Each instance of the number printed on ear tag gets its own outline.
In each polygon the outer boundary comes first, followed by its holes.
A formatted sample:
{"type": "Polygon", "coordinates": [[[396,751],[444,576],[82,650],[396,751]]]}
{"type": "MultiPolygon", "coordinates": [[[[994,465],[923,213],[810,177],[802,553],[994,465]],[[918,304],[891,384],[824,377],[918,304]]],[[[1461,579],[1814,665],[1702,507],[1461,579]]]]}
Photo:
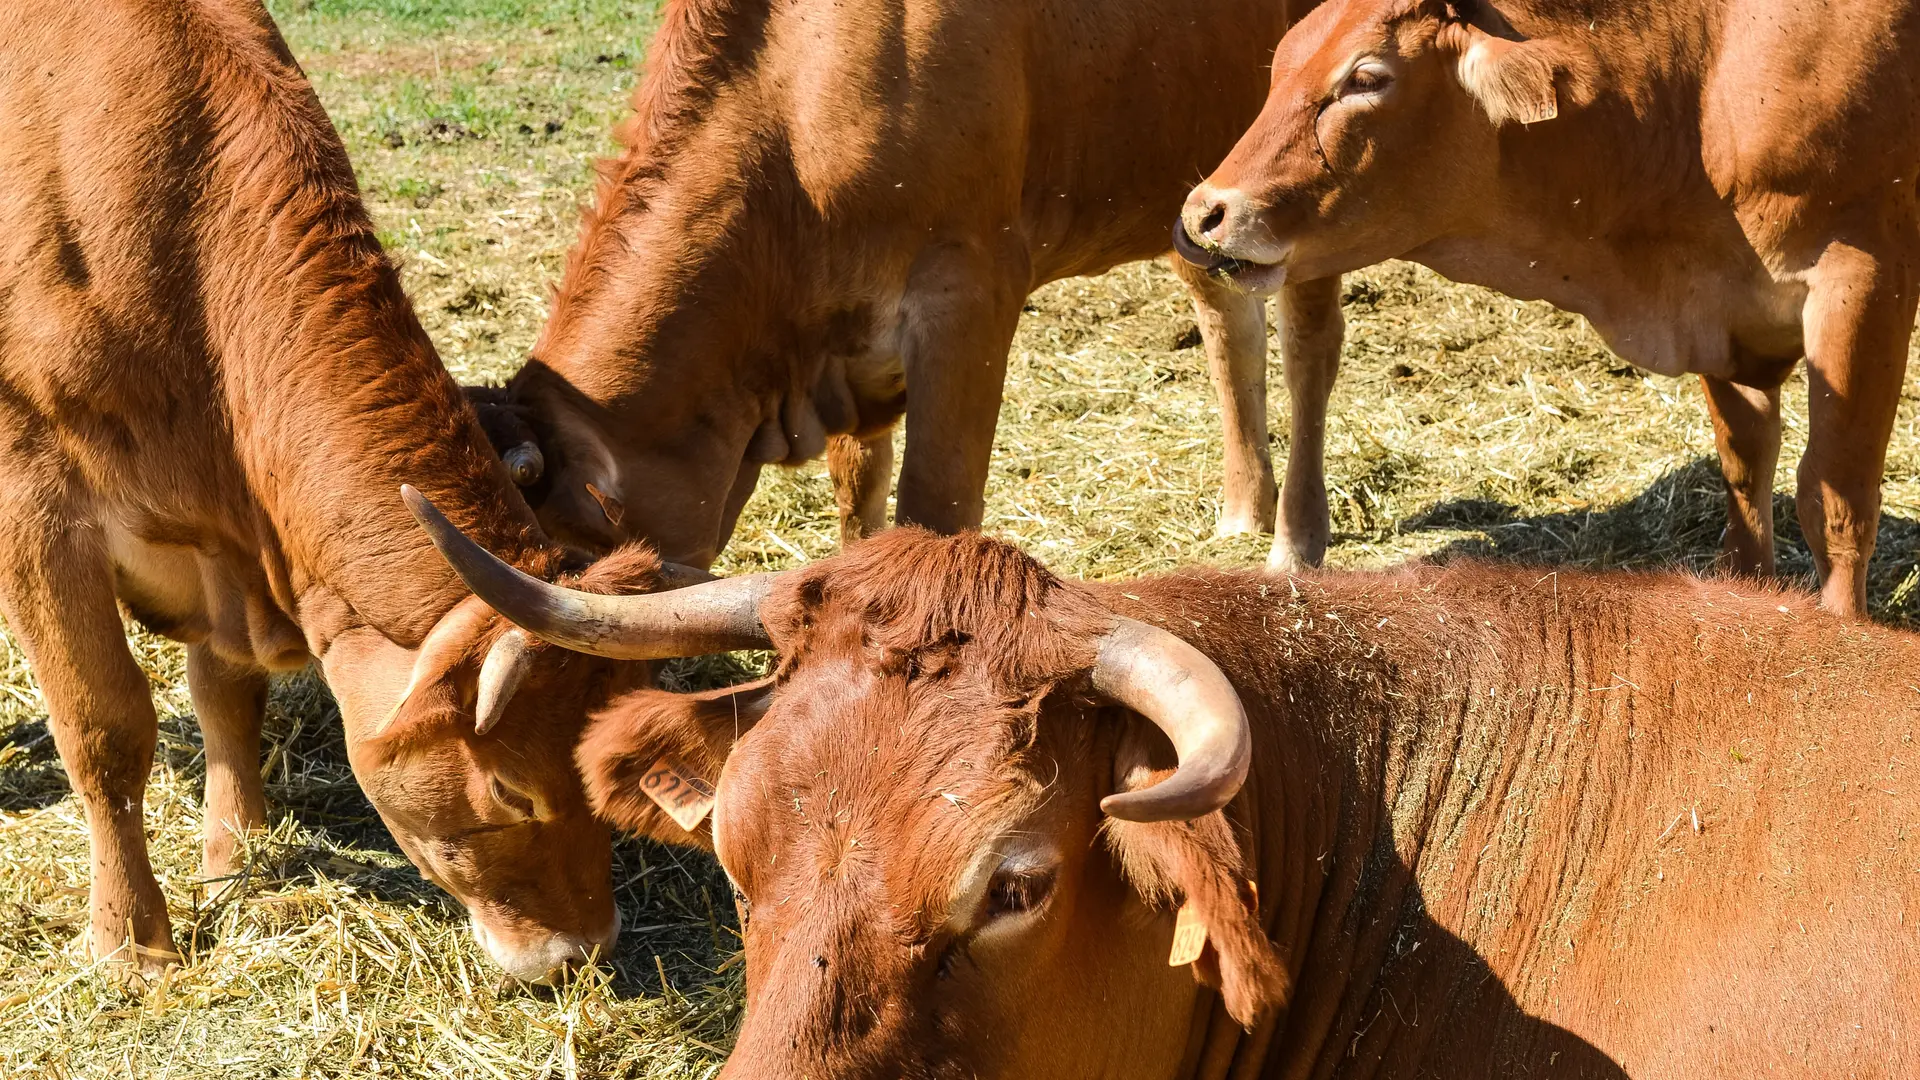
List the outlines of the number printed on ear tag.
{"type": "Polygon", "coordinates": [[[707,816],[715,803],[713,788],[704,781],[687,776],[673,759],[663,756],[655,762],[642,779],[643,791],[685,831],[693,832],[707,816]]]}
{"type": "Polygon", "coordinates": [[[1192,904],[1184,904],[1177,914],[1169,965],[1176,967],[1192,963],[1200,958],[1204,951],[1207,938],[1207,929],[1192,904]]]}

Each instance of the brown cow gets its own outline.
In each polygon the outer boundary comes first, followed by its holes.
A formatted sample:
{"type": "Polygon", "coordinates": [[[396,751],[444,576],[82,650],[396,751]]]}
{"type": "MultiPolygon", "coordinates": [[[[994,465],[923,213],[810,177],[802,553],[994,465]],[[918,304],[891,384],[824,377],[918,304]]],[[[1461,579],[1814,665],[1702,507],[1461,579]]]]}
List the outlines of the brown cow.
{"type": "MultiPolygon", "coordinates": [[[[979,523],[1007,353],[1025,296],[1043,283],[1162,253],[1181,196],[1258,112],[1270,49],[1307,0],[809,0],[773,5],[714,0],[670,2],[622,137],[627,149],[607,165],[532,360],[509,387],[538,431],[549,470],[527,493],[552,535],[593,548],[645,537],[668,558],[706,566],[724,545],[764,463],[800,464],[832,445],[844,538],[884,525],[892,468],[891,427],[905,410],[907,429],[898,518],[947,531],[979,523]]],[[[1224,532],[1274,529],[1275,497],[1266,426],[1264,306],[1185,266],[1226,421],[1224,532]]],[[[1317,564],[1327,540],[1321,428],[1343,332],[1336,279],[1289,287],[1279,305],[1294,420],[1278,552],[1317,564]]]]}
{"type": "MultiPolygon", "coordinates": [[[[511,973],[536,978],[609,942],[615,930],[607,830],[590,817],[571,757],[586,710],[636,678],[636,669],[533,647],[466,591],[419,534],[396,494],[403,480],[418,484],[520,565],[545,576],[584,565],[545,539],[420,326],[376,240],[338,137],[263,9],[252,0],[111,0],[101,5],[32,0],[0,5],[0,385],[9,464],[0,486],[0,608],[33,663],[60,754],[87,813],[92,851],[91,949],[154,969],[174,955],[165,901],[148,862],[141,807],[157,734],[149,684],[127,649],[116,597],[146,626],[188,644],[187,675],[207,757],[205,874],[217,878],[234,870],[239,837],[265,824],[258,742],[269,672],[319,662],[340,704],[354,771],[401,846],[423,871],[467,906],[482,944],[511,973]]],[[[660,564],[636,549],[594,565],[582,580],[612,591],[655,586],[660,564]]]]}
{"type": "Polygon", "coordinates": [[[658,597],[578,598],[500,576],[482,553],[447,536],[442,549],[501,611],[561,644],[644,658],[758,636],[780,653],[771,683],[691,698],[640,690],[597,718],[579,753],[596,806],[616,824],[669,836],[639,788],[659,760],[718,785],[712,842],[740,894],[749,1002],[726,1078],[1552,1077],[1669,1080],[1760,1075],[1904,1077],[1920,1073],[1920,1035],[1908,1016],[1920,990],[1920,801],[1913,797],[1920,715],[1920,637],[1822,613],[1809,596],[1730,580],[1467,565],[1305,577],[1198,569],[1103,585],[1063,581],[1004,543],[900,529],[778,579],[737,579],[658,597]],[[1167,962],[1181,904],[1207,939],[1194,972],[1218,997],[1167,962]],[[584,599],[598,605],[584,627],[564,612],[584,599]]]}
{"type": "Polygon", "coordinates": [[[1225,162],[1191,195],[1182,218],[1190,255],[1255,294],[1400,256],[1454,277],[1584,314],[1620,356],[1660,374],[1702,376],[1730,496],[1725,550],[1735,570],[1766,574],[1775,566],[1771,498],[1781,436],[1779,386],[1804,354],[1810,375],[1809,446],[1799,468],[1797,510],[1823,582],[1822,605],[1840,613],[1861,613],[1879,513],[1879,482],[1904,373],[1920,275],[1920,4],[1912,0],[1837,0],[1812,7],[1778,0],[1552,3],[1543,0],[1340,0],[1320,8],[1280,44],[1268,105],[1225,162]]]}

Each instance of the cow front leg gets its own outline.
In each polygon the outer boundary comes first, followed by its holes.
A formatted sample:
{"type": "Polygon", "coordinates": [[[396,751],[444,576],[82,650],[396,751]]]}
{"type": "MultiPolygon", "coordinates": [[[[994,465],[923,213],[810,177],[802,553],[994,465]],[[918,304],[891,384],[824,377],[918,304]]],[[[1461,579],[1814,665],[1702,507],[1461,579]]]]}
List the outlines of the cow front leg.
{"type": "Polygon", "coordinates": [[[840,528],[840,544],[843,548],[886,527],[888,494],[891,488],[894,456],[892,429],[863,438],[847,435],[832,436],[827,443],[828,469],[834,488],[840,528]]]}
{"type": "Polygon", "coordinates": [[[1781,441],[1780,388],[1756,389],[1711,376],[1702,376],[1728,498],[1728,523],[1722,545],[1724,563],[1736,573],[1752,576],[1771,576],[1775,569],[1772,494],[1781,441]]]}
{"type": "Polygon", "coordinates": [[[1023,253],[994,252],[956,243],[927,251],[915,264],[903,302],[903,357],[907,375],[906,442],[896,501],[897,521],[949,533],[980,525],[984,511],[984,493],[1003,388],[1007,356],[1030,275],[1023,253]]]}
{"type": "Polygon", "coordinates": [[[1857,616],[1865,613],[1867,572],[1877,530],[1884,459],[1898,405],[1916,306],[1916,268],[1908,261],[1883,259],[1856,248],[1836,244],[1824,254],[1813,273],[1804,315],[1809,379],[1809,441],[1798,472],[1796,510],[1822,581],[1821,606],[1838,613],[1857,616]]]}
{"type": "Polygon", "coordinates": [[[203,877],[210,880],[229,878],[237,872],[242,843],[247,836],[266,827],[266,813],[260,765],[261,730],[269,685],[264,672],[227,663],[204,643],[189,647],[187,669],[189,689],[203,737],[207,767],[204,807],[203,877]]]}
{"type": "Polygon", "coordinates": [[[59,498],[38,506],[44,492],[58,489],[29,481],[9,492],[0,508],[0,531],[9,546],[0,564],[0,598],[10,628],[23,647],[48,707],[48,722],[73,789],[82,803],[89,831],[91,863],[90,913],[87,940],[94,958],[134,964],[141,973],[156,974],[178,958],[172,942],[165,901],[150,865],[143,825],[144,794],[156,745],[157,722],[146,680],[129,651],[111,586],[110,566],[100,529],[73,521],[59,511],[59,498]]]}
{"type": "Polygon", "coordinates": [[[1271,532],[1275,526],[1277,493],[1268,442],[1266,365],[1267,359],[1267,327],[1264,300],[1229,287],[1204,270],[1176,256],[1171,264],[1188,288],[1222,419],[1224,476],[1221,515],[1216,527],[1216,536],[1271,532]]]}
{"type": "Polygon", "coordinates": [[[1328,405],[1338,369],[1344,337],[1344,320],[1341,308],[1341,279],[1335,277],[1284,286],[1278,297],[1278,319],[1281,336],[1283,371],[1289,395],[1290,433],[1285,479],[1280,496],[1279,528],[1268,559],[1268,567],[1286,572],[1321,565],[1330,537],[1330,520],[1324,472],[1325,436],[1328,405]]]}

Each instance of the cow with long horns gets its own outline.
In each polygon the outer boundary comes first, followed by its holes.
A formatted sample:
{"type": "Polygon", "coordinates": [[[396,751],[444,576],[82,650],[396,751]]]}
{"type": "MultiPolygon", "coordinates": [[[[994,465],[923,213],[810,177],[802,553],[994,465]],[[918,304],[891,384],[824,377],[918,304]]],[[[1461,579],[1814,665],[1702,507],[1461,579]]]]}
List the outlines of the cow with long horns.
{"type": "Polygon", "coordinates": [[[896,530],[806,568],[640,597],[583,596],[526,576],[488,556],[416,499],[435,541],[477,593],[538,638],[603,655],[647,659],[750,645],[778,650],[770,680],[703,695],[637,690],[598,716],[577,753],[596,810],[619,827],[711,845],[736,886],[745,945],[749,1005],[725,1078],[863,1078],[1547,1076],[1612,1080],[1762,1074],[1902,1076],[1920,1069],[1920,1039],[1897,1006],[1920,995],[1920,944],[1907,921],[1920,907],[1920,805],[1906,795],[1920,704],[1920,638],[1824,614],[1808,595],[1670,574],[1600,574],[1469,565],[1302,577],[1196,569],[1105,585],[1062,581],[1016,549],[981,537],[896,530]]]}
{"type": "Polygon", "coordinates": [[[8,435],[8,467],[0,482],[0,605],[44,692],[52,735],[87,818],[93,860],[88,934],[94,954],[157,971],[176,958],[165,899],[148,860],[142,808],[158,730],[148,681],[129,652],[117,600],[146,627],[187,643],[187,679],[207,758],[204,875],[218,880],[237,871],[245,837],[267,823],[259,756],[268,673],[318,662],[339,703],[353,771],[398,842],[424,873],[465,904],[484,949],[511,973],[536,979],[610,944],[616,929],[608,831],[589,814],[571,756],[587,710],[636,679],[640,669],[540,647],[469,594],[419,534],[394,492],[409,478],[521,567],[611,592],[659,587],[669,574],[649,552],[631,548],[592,565],[544,537],[411,309],[363,207],[341,142],[266,13],[254,0],[63,2],[0,3],[0,377],[0,430],[8,435]]]}

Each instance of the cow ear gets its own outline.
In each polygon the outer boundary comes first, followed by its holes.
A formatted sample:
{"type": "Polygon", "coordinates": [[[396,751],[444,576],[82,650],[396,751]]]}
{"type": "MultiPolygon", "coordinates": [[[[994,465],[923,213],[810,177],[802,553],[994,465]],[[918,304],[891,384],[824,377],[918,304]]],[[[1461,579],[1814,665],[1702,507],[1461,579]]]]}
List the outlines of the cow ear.
{"type": "MultiPolygon", "coordinates": [[[[367,741],[389,740],[409,727],[409,718],[433,712],[436,705],[450,704],[461,711],[470,706],[475,687],[471,662],[479,639],[489,628],[493,612],[476,598],[468,598],[443,616],[413,653],[405,684],[379,717],[355,733],[357,738],[367,741]]],[[[329,663],[327,673],[330,684],[334,678],[333,666],[329,663]]]]}
{"type": "MultiPolygon", "coordinates": [[[[1192,962],[1196,979],[1218,990],[1231,1017],[1250,1031],[1285,1007],[1290,997],[1290,979],[1262,925],[1258,893],[1252,870],[1224,810],[1189,821],[1141,823],[1109,819],[1104,835],[1125,879],[1151,907],[1181,907],[1178,923],[1204,928],[1205,946],[1192,962]]],[[[1123,739],[1115,762],[1117,788],[1131,790],[1164,780],[1173,771],[1149,760],[1151,742],[1135,732],[1123,739]]],[[[1188,956],[1177,933],[1172,961],[1188,956]]]]}
{"type": "Polygon", "coordinates": [[[1459,52],[1455,67],[1457,79],[1497,127],[1516,122],[1525,125],[1554,119],[1558,114],[1557,69],[1547,45],[1537,41],[1516,41],[1492,35],[1476,28],[1464,28],[1464,47],[1459,52]]]}
{"type": "Polygon", "coordinates": [[[764,716],[771,699],[771,678],[715,691],[681,694],[648,688],[628,692],[593,717],[575,752],[592,810],[602,820],[619,829],[666,843],[712,850],[713,843],[709,816],[714,790],[732,745],[764,716]]]}

